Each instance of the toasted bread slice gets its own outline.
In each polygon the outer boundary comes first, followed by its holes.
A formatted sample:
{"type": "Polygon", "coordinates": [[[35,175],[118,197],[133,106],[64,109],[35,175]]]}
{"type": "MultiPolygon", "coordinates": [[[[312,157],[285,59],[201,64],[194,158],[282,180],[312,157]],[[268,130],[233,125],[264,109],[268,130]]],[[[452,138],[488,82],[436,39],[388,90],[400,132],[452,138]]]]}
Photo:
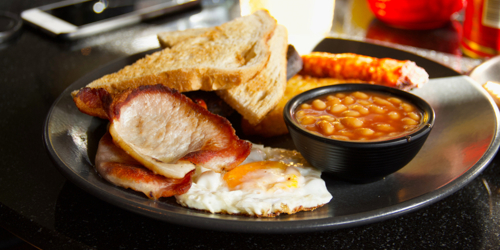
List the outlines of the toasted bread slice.
{"type": "Polygon", "coordinates": [[[173,47],[164,49],[145,57],[115,73],[107,75],[88,84],[83,95],[79,95],[85,88],[71,93],[80,111],[85,113],[101,117],[104,113],[99,106],[98,95],[93,96],[88,93],[98,93],[90,90],[102,89],[112,95],[120,93],[127,89],[145,85],[161,84],[180,91],[204,90],[209,91],[229,88],[248,81],[256,76],[266,65],[270,56],[269,40],[277,25],[276,20],[266,11],[258,11],[253,14],[236,19],[209,30],[196,37],[180,42],[173,47]]]}
{"type": "Polygon", "coordinates": [[[280,24],[276,29],[270,41],[272,54],[265,68],[254,78],[242,84],[228,89],[215,91],[219,96],[239,113],[251,124],[257,125],[270,111],[274,109],[284,95],[287,81],[287,49],[288,45],[287,36],[287,29],[280,24]]]}
{"type": "MultiPolygon", "coordinates": [[[[252,79],[239,85],[228,89],[215,91],[221,98],[240,114],[251,124],[257,125],[264,117],[269,112],[275,107],[283,96],[286,87],[287,73],[287,50],[288,46],[287,35],[287,31],[284,26],[278,25],[270,40],[271,54],[270,58],[265,68],[252,79]]],[[[187,40],[195,38],[211,29],[202,28],[182,31],[165,32],[158,34],[158,38],[162,46],[169,47],[174,47],[187,40]]],[[[295,73],[300,70],[299,68],[295,73]]]]}
{"type": "Polygon", "coordinates": [[[205,28],[197,28],[182,30],[170,31],[166,32],[162,32],[157,35],[159,43],[162,48],[168,48],[192,38],[195,38],[210,30],[215,29],[215,27],[207,27],[205,28]]]}

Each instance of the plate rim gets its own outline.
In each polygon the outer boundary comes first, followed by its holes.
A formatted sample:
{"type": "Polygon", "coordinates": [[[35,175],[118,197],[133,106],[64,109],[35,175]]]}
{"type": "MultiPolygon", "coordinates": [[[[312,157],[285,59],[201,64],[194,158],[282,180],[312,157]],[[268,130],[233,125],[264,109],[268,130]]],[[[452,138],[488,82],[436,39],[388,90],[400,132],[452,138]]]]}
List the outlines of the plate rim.
{"type": "MultiPolygon", "coordinates": [[[[441,200],[449,196],[462,188],[478,176],[493,159],[500,145],[500,117],[498,108],[493,108],[496,118],[495,130],[494,135],[487,150],[473,166],[456,178],[433,191],[394,205],[369,211],[336,217],[290,221],[266,221],[230,220],[181,214],[165,211],[155,207],[149,207],[145,209],[143,204],[129,204],[129,202],[123,202],[123,198],[107,193],[99,187],[89,182],[74,172],[71,168],[67,167],[59,157],[50,140],[49,123],[56,106],[65,97],[64,93],[70,93],[74,89],[74,85],[84,78],[94,74],[101,69],[132,57],[140,57],[157,49],[151,50],[120,58],[100,66],[87,73],[71,84],[58,96],[51,106],[45,119],[43,135],[44,146],[55,166],[64,177],[80,188],[104,201],[126,210],[169,223],[209,230],[251,233],[300,233],[353,227],[387,220],[417,210],[441,200]]],[[[345,39],[327,38],[321,41],[318,45],[327,40],[343,40],[347,42],[354,42],[397,50],[397,49],[380,45],[345,39]]],[[[400,50],[401,51],[431,61],[431,60],[412,53],[400,50]]],[[[488,95],[490,104],[493,100],[488,95]]]]}

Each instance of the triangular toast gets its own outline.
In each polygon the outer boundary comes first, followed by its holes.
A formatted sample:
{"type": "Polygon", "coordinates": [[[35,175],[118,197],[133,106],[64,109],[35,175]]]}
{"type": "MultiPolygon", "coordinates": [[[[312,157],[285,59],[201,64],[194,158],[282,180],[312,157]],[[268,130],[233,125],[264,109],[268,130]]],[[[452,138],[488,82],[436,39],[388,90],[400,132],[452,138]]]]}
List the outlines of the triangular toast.
{"type": "MultiPolygon", "coordinates": [[[[258,124],[264,117],[269,112],[274,108],[283,96],[286,87],[287,75],[286,77],[287,57],[287,32],[284,26],[278,25],[273,34],[269,42],[272,52],[268,62],[262,71],[250,80],[234,87],[215,91],[219,96],[246,119],[250,124],[258,124]]],[[[192,29],[181,31],[165,32],[158,34],[158,38],[162,46],[175,48],[179,44],[188,40],[193,39],[209,31],[214,28],[201,28],[199,29],[192,29]]]]}
{"type": "Polygon", "coordinates": [[[201,90],[211,91],[230,88],[249,81],[257,75],[267,64],[271,53],[269,41],[277,25],[275,19],[266,11],[258,11],[251,15],[238,18],[213,28],[191,39],[185,40],[170,48],[166,48],[145,57],[115,73],[107,75],[90,83],[84,89],[73,91],[72,96],[80,111],[92,115],[106,118],[106,114],[102,110],[100,96],[103,90],[112,95],[120,93],[124,90],[144,85],[162,84],[182,92],[186,91],[201,90]]]}

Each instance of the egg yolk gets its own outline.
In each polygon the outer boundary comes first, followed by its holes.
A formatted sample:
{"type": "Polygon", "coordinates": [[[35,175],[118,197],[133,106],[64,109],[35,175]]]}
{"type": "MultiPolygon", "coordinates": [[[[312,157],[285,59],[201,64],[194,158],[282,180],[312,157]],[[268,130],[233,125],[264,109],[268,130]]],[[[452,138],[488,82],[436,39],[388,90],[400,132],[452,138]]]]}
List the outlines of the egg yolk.
{"type": "Polygon", "coordinates": [[[259,161],[238,166],[224,175],[223,178],[230,190],[240,189],[244,186],[253,188],[257,187],[260,189],[264,189],[269,191],[279,189],[296,188],[298,185],[298,175],[301,174],[297,171],[287,171],[288,166],[282,162],[272,161],[259,161]]]}

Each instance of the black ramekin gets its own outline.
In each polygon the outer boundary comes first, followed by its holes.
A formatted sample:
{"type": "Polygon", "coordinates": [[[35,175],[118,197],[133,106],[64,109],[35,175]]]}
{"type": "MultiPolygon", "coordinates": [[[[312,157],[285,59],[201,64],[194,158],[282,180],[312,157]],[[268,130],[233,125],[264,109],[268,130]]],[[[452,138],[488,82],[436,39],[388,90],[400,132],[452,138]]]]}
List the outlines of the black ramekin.
{"type": "Polygon", "coordinates": [[[311,165],[323,171],[353,182],[365,183],[378,180],[401,169],[411,161],[420,150],[427,138],[434,124],[435,118],[435,113],[431,106],[421,98],[408,92],[389,87],[370,84],[355,83],[353,84],[341,84],[322,87],[303,92],[290,100],[284,108],[284,119],[297,149],[311,165]],[[348,91],[373,91],[385,93],[412,103],[423,111],[422,123],[415,132],[391,139],[379,141],[346,141],[331,139],[308,131],[302,128],[294,118],[293,113],[299,105],[312,99],[334,93],[348,91]]]}

